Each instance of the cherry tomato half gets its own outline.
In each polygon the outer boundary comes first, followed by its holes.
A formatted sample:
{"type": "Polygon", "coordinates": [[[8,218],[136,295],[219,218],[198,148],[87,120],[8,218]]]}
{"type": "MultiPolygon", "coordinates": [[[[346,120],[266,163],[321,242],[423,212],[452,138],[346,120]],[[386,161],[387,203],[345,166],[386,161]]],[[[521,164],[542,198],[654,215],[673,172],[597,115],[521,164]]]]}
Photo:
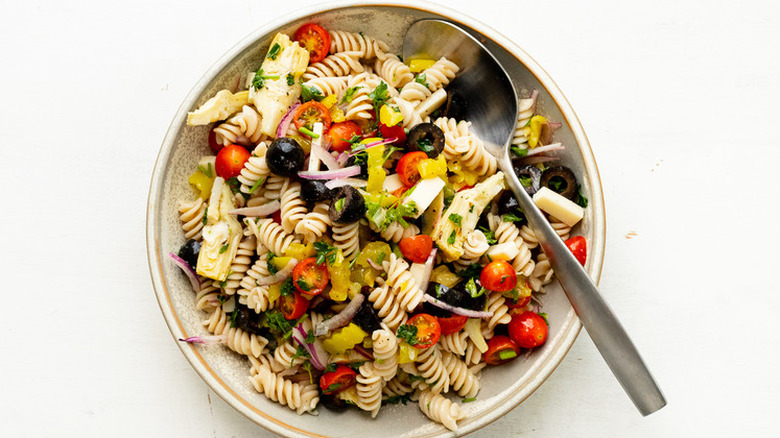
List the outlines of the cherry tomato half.
{"type": "Polygon", "coordinates": [[[328,283],[329,279],[329,274],[327,268],[324,264],[320,265],[316,263],[316,258],[310,257],[298,263],[293,270],[292,276],[294,285],[298,291],[305,295],[313,296],[318,295],[324,290],[328,283]]]}
{"type": "Polygon", "coordinates": [[[227,180],[228,179],[238,176],[243,168],[245,163],[250,157],[250,153],[242,146],[231,144],[221,149],[216,157],[215,164],[217,175],[227,180]]]}
{"type": "Polygon", "coordinates": [[[508,337],[503,335],[496,335],[488,341],[488,349],[484,354],[485,362],[489,365],[499,365],[510,361],[516,358],[520,352],[519,346],[508,337]]]}
{"type": "Polygon", "coordinates": [[[327,134],[330,141],[330,150],[340,152],[351,150],[352,145],[349,141],[355,136],[361,137],[363,133],[360,127],[353,121],[345,121],[332,124],[327,134]]]}
{"type": "Polygon", "coordinates": [[[293,122],[297,129],[305,128],[312,131],[314,123],[319,122],[323,124],[323,133],[327,132],[331,124],[331,118],[330,113],[327,107],[320,103],[312,100],[303,104],[297,108],[293,116],[293,122]]]}
{"type": "Polygon", "coordinates": [[[480,282],[482,286],[489,290],[499,292],[505,292],[510,291],[516,287],[517,283],[517,275],[512,265],[505,261],[493,261],[483,268],[480,275],[480,282]]]}
{"type": "Polygon", "coordinates": [[[447,335],[459,332],[465,325],[469,319],[465,316],[452,314],[448,317],[439,317],[437,318],[441,328],[441,335],[447,335]]]}
{"type": "Polygon", "coordinates": [[[335,371],[324,373],[320,378],[320,387],[325,395],[331,395],[336,394],[355,385],[357,373],[352,369],[345,365],[338,365],[335,371]]]}
{"type": "Polygon", "coordinates": [[[294,320],[300,318],[308,309],[310,302],[297,291],[293,291],[293,294],[284,295],[279,298],[279,308],[284,318],[288,320],[294,320]]]}
{"type": "Polygon", "coordinates": [[[419,162],[428,158],[427,153],[420,151],[415,151],[413,152],[409,152],[402,156],[397,165],[396,170],[399,175],[401,182],[407,187],[413,186],[421,177],[418,168],[419,162]]]}
{"type": "Polygon", "coordinates": [[[309,23],[301,26],[294,34],[294,40],[298,42],[309,51],[309,63],[313,63],[321,61],[326,57],[330,49],[331,39],[327,31],[319,25],[313,23],[309,23]]]}
{"type": "Polygon", "coordinates": [[[585,238],[582,236],[575,236],[565,241],[565,243],[570,251],[574,254],[575,258],[579,261],[582,266],[584,266],[586,261],[587,255],[587,244],[585,238]]]}
{"type": "Polygon", "coordinates": [[[398,144],[402,143],[406,141],[406,135],[402,124],[398,124],[393,126],[387,126],[380,123],[379,128],[379,132],[384,139],[396,138],[398,139],[391,144],[398,144]]]}
{"type": "Polygon", "coordinates": [[[527,311],[520,314],[514,315],[508,325],[508,332],[512,340],[521,347],[526,348],[534,348],[544,344],[546,342],[548,334],[548,327],[546,321],[539,315],[531,311],[527,311]]]}
{"type": "Polygon", "coordinates": [[[437,343],[441,335],[441,327],[436,317],[422,313],[416,315],[407,321],[406,325],[412,326],[417,328],[416,342],[414,346],[419,349],[425,349],[430,347],[437,343]]]}
{"type": "Polygon", "coordinates": [[[433,241],[431,237],[427,235],[420,234],[415,236],[403,238],[399,243],[399,248],[403,256],[414,263],[425,263],[433,248],[433,241]]]}
{"type": "Polygon", "coordinates": [[[212,129],[209,133],[208,140],[209,146],[213,154],[218,154],[219,152],[223,147],[223,145],[217,142],[216,138],[216,134],[214,130],[212,129]]]}
{"type": "Polygon", "coordinates": [[[528,296],[527,297],[519,298],[515,303],[513,299],[509,298],[506,299],[506,305],[511,309],[523,308],[527,306],[531,299],[531,298],[532,297],[528,296]]]}

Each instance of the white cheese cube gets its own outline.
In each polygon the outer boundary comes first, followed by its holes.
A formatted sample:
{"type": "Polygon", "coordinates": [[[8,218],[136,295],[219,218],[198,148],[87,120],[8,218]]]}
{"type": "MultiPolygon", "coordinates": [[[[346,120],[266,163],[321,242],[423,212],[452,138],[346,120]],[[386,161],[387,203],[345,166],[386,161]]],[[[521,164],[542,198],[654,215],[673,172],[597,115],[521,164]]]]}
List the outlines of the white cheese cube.
{"type": "Polygon", "coordinates": [[[425,210],[429,207],[432,202],[445,186],[445,182],[439,177],[420,180],[416,185],[413,192],[406,198],[405,204],[408,204],[413,201],[417,207],[417,213],[414,217],[416,218],[423,214],[425,210]]]}
{"type": "Polygon", "coordinates": [[[400,179],[400,174],[395,173],[386,177],[383,183],[383,190],[387,192],[391,193],[400,188],[404,186],[400,179]]]}
{"type": "Polygon", "coordinates": [[[519,253],[519,247],[513,242],[505,242],[507,243],[498,244],[491,246],[488,250],[485,255],[489,260],[494,261],[498,260],[505,261],[509,261],[514,259],[519,253]]]}
{"type": "Polygon", "coordinates": [[[584,209],[575,203],[546,187],[542,187],[537,193],[533,195],[533,200],[538,208],[568,225],[573,226],[583,218],[584,214],[584,209]]]}

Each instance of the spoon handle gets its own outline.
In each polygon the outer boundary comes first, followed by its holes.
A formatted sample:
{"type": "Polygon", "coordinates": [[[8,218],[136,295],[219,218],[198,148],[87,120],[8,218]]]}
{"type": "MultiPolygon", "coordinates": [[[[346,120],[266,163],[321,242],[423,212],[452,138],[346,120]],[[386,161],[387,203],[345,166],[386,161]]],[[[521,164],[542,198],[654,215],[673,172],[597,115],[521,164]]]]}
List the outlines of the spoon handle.
{"type": "Polygon", "coordinates": [[[559,282],[594,343],[621,385],[644,417],[666,406],[666,401],[660,389],[625,330],[598,290],[595,284],[545,218],[521,185],[513,170],[509,155],[505,153],[499,160],[499,166],[504,173],[508,185],[514,193],[541,247],[547,256],[559,282]]]}

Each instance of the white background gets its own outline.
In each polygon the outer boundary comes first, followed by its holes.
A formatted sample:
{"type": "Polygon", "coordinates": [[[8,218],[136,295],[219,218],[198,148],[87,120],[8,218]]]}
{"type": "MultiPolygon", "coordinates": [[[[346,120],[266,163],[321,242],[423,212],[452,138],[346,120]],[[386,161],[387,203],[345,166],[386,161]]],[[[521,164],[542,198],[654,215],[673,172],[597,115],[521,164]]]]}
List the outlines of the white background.
{"type": "MultiPolygon", "coordinates": [[[[519,408],[472,436],[592,437],[721,436],[768,436],[777,427],[780,408],[778,246],[777,219],[780,101],[780,5],[770,1],[456,1],[447,4],[471,15],[514,40],[544,66],[570,100],[591,141],[603,180],[608,218],[606,261],[600,288],[623,321],[667,395],[668,407],[644,419],[635,411],[584,332],[551,378],[519,408]]],[[[179,104],[204,71],[231,46],[264,23],[313,2],[214,1],[18,2],[0,1],[0,176],[2,183],[0,267],[3,281],[0,321],[0,436],[108,436],[267,437],[272,435],[232,410],[201,381],[178,350],[161,316],[149,278],[144,236],[145,207],[151,172],[163,136],[179,104]]]]}

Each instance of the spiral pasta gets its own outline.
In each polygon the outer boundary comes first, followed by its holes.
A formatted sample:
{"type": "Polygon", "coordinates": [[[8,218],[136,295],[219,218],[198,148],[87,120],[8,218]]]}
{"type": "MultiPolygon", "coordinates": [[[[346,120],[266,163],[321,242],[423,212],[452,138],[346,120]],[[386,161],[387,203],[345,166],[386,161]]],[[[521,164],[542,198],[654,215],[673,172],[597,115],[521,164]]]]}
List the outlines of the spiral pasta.
{"type": "Polygon", "coordinates": [[[220,294],[219,288],[214,286],[212,281],[209,281],[201,277],[200,280],[200,288],[195,297],[196,309],[208,312],[212,312],[216,308],[220,306],[219,298],[220,294]]]}
{"type": "Polygon", "coordinates": [[[483,232],[479,230],[475,230],[467,234],[464,245],[464,252],[460,259],[455,261],[456,264],[464,268],[474,263],[477,263],[482,256],[489,248],[487,238],[483,232]]]}
{"type": "Polygon", "coordinates": [[[180,219],[185,238],[200,241],[202,237],[202,229],[204,225],[204,218],[206,210],[206,205],[200,197],[191,202],[180,202],[179,207],[180,219]]]}
{"type": "Polygon", "coordinates": [[[367,299],[373,304],[373,308],[377,310],[377,315],[390,330],[395,331],[401,324],[405,323],[408,318],[406,312],[402,309],[399,301],[395,295],[389,289],[389,287],[383,280],[379,279],[379,285],[372,289],[367,299]]]}
{"type": "Polygon", "coordinates": [[[280,211],[282,226],[286,234],[290,234],[294,232],[297,224],[305,217],[308,212],[305,203],[301,197],[301,185],[298,181],[292,182],[288,180],[286,184],[282,187],[280,194],[281,207],[280,211]]]}
{"type": "Polygon", "coordinates": [[[469,338],[467,342],[466,350],[464,356],[464,362],[468,366],[473,366],[478,364],[482,362],[482,353],[473,341],[469,338]]]}
{"type": "Polygon", "coordinates": [[[330,53],[349,52],[357,52],[360,59],[369,60],[376,58],[384,59],[385,53],[389,50],[389,46],[385,42],[366,36],[361,33],[356,33],[336,30],[329,32],[331,39],[330,53]]]}
{"type": "Polygon", "coordinates": [[[303,75],[304,81],[309,81],[316,78],[331,77],[337,77],[346,76],[352,73],[360,73],[364,71],[364,67],[360,64],[359,60],[360,52],[340,52],[328,56],[320,62],[310,64],[303,75]]]}
{"type": "Polygon", "coordinates": [[[478,378],[469,368],[466,363],[462,361],[454,354],[443,350],[442,355],[442,360],[449,375],[451,386],[460,396],[470,398],[476,396],[481,386],[478,378]]]}
{"type": "Polygon", "coordinates": [[[299,414],[313,411],[319,401],[319,392],[316,384],[301,385],[290,381],[278,376],[265,366],[260,366],[256,368],[256,375],[251,378],[253,385],[257,391],[263,393],[271,400],[287,406],[294,410],[299,414]]]}
{"type": "Polygon", "coordinates": [[[554,274],[546,254],[540,253],[538,257],[535,267],[531,275],[528,279],[531,289],[535,292],[543,292],[542,286],[550,283],[554,274]]]}
{"type": "Polygon", "coordinates": [[[303,364],[306,358],[302,356],[294,357],[297,350],[297,346],[291,338],[278,345],[273,354],[274,359],[287,367],[293,368],[303,364]]]}
{"type": "Polygon", "coordinates": [[[250,230],[257,238],[258,242],[276,254],[283,254],[289,245],[294,242],[298,242],[294,236],[286,234],[281,226],[277,224],[271,218],[253,220],[252,218],[245,218],[244,222],[250,230]]]}
{"type": "Polygon", "coordinates": [[[449,375],[443,363],[441,350],[437,343],[420,352],[416,360],[419,376],[423,378],[429,390],[435,393],[448,392],[450,384],[449,375]]]}
{"type": "Polygon", "coordinates": [[[332,235],[334,242],[334,246],[342,251],[344,258],[350,261],[356,256],[359,249],[359,222],[352,222],[354,223],[343,225],[334,225],[332,235]]]}
{"type": "Polygon", "coordinates": [[[237,252],[230,267],[229,274],[225,280],[221,282],[216,280],[213,281],[214,286],[221,288],[224,294],[229,295],[234,295],[239,287],[242,280],[249,269],[249,266],[252,262],[252,258],[256,252],[257,242],[255,236],[246,236],[239,243],[237,252]]]}
{"type": "Polygon", "coordinates": [[[377,372],[374,362],[368,362],[360,366],[356,386],[358,399],[357,400],[357,406],[361,409],[371,413],[372,418],[376,417],[381,406],[382,398],[382,389],[384,385],[383,377],[377,372]]]}
{"type": "Polygon", "coordinates": [[[471,136],[471,134],[469,129],[470,123],[465,121],[458,121],[453,118],[442,117],[435,120],[433,123],[441,129],[445,136],[445,146],[443,152],[447,161],[455,161],[460,159],[461,155],[460,151],[456,150],[459,145],[455,140],[459,138],[471,136]]]}
{"type": "Polygon", "coordinates": [[[383,262],[383,267],[387,274],[387,278],[386,282],[392,292],[397,298],[400,304],[401,308],[408,312],[412,311],[421,303],[423,292],[408,270],[409,266],[406,261],[397,257],[391,253],[389,259],[383,262]]]}
{"type": "Polygon", "coordinates": [[[303,83],[303,85],[317,91],[324,96],[332,95],[339,95],[346,90],[349,77],[345,76],[340,76],[336,77],[321,77],[313,78],[303,83]]]}
{"type": "Polygon", "coordinates": [[[345,118],[348,120],[359,121],[363,120],[366,121],[372,118],[371,112],[373,109],[373,103],[369,96],[370,91],[369,87],[364,84],[358,84],[356,85],[350,85],[350,88],[357,87],[352,97],[352,99],[348,104],[345,114],[345,118]]]}
{"type": "Polygon", "coordinates": [[[457,422],[465,418],[465,414],[461,412],[458,406],[439,394],[431,391],[423,391],[419,399],[419,406],[422,412],[429,418],[442,424],[450,430],[457,430],[457,422]]]}
{"type": "Polygon", "coordinates": [[[498,324],[508,324],[511,320],[511,315],[508,313],[509,309],[505,302],[506,301],[501,292],[488,291],[487,307],[486,310],[494,314],[490,318],[482,319],[483,323],[486,323],[490,331],[493,332],[498,324]]]}
{"type": "Polygon", "coordinates": [[[397,369],[397,360],[398,342],[394,333],[386,326],[381,329],[376,330],[372,333],[374,360],[374,370],[376,374],[382,377],[385,381],[389,381],[396,375],[397,369]]]}
{"type": "Polygon", "coordinates": [[[456,64],[442,57],[435,64],[421,72],[418,76],[426,78],[424,81],[412,81],[405,84],[400,92],[400,97],[416,106],[429,97],[433,92],[446,86],[455,76],[459,68],[456,64]]]}
{"type": "Polygon", "coordinates": [[[407,375],[402,371],[384,385],[382,392],[383,401],[393,397],[403,396],[414,391],[414,390],[409,384],[407,375]]]}
{"type": "Polygon", "coordinates": [[[333,225],[328,213],[329,209],[329,205],[324,202],[318,202],[312,210],[312,211],[306,214],[295,227],[295,233],[303,235],[305,242],[314,242],[319,240],[324,235],[328,228],[333,225]]]}
{"type": "Polygon", "coordinates": [[[241,185],[239,189],[242,194],[253,195],[255,190],[261,186],[270,173],[270,171],[265,160],[265,154],[267,150],[267,144],[261,141],[255,148],[252,154],[245,164],[237,178],[241,185]]]}
{"type": "MultiPolygon", "coordinates": [[[[564,240],[568,239],[571,231],[571,227],[553,217],[549,217],[549,222],[556,234],[564,240]]],[[[527,225],[523,225],[520,231],[521,236],[530,249],[536,248],[538,246],[539,242],[533,230],[527,225]]]]}
{"type": "Polygon", "coordinates": [[[382,59],[377,59],[374,64],[374,71],[392,87],[397,87],[405,85],[414,79],[414,76],[408,66],[401,61],[394,55],[389,55],[382,59]]]}
{"type": "Polygon", "coordinates": [[[251,105],[244,105],[241,111],[224,122],[215,127],[214,131],[217,143],[226,146],[230,144],[239,144],[247,146],[257,144],[261,141],[266,138],[261,129],[262,120],[260,115],[251,105]]]}
{"type": "Polygon", "coordinates": [[[454,353],[460,356],[465,355],[468,342],[468,334],[464,331],[457,332],[445,335],[441,335],[439,342],[443,351],[454,353]]]}
{"type": "Polygon", "coordinates": [[[531,94],[529,98],[520,99],[518,103],[518,118],[511,143],[512,145],[520,147],[520,149],[527,149],[527,143],[528,139],[525,130],[525,128],[534,114],[538,93],[535,89],[531,94]]]}
{"type": "Polygon", "coordinates": [[[258,357],[262,354],[269,341],[262,336],[248,333],[236,327],[232,327],[227,315],[221,308],[216,308],[208,319],[202,323],[211,334],[224,336],[226,345],[232,350],[240,354],[258,357]]]}
{"type": "Polygon", "coordinates": [[[535,265],[530,248],[520,234],[520,230],[511,222],[503,221],[500,216],[489,213],[487,217],[490,229],[494,234],[496,239],[499,244],[510,243],[516,245],[519,250],[518,254],[512,261],[513,268],[517,273],[526,277],[530,276],[533,271],[535,265]]]}

